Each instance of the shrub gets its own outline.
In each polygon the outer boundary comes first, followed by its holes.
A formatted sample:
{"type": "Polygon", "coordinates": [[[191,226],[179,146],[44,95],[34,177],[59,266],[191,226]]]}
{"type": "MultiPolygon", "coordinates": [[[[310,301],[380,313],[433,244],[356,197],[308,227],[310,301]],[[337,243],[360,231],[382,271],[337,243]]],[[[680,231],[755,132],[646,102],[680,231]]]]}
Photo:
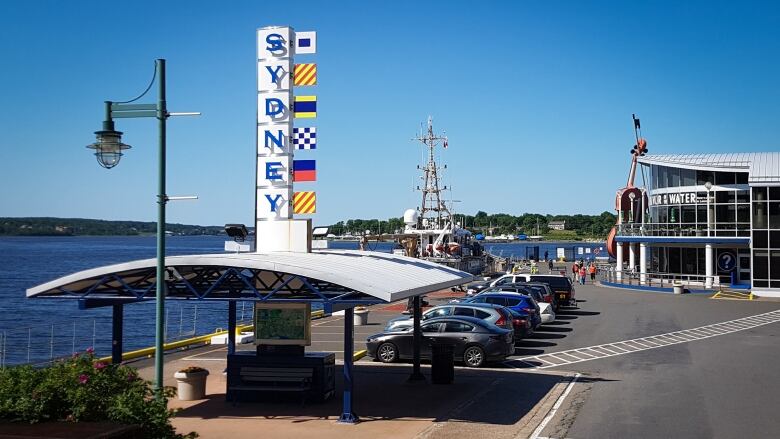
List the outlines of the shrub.
{"type": "Polygon", "coordinates": [[[140,379],[135,369],[120,365],[112,365],[96,361],[92,351],[80,355],[75,355],[70,359],[57,362],[50,367],[38,369],[28,366],[19,366],[0,370],[0,420],[14,422],[66,421],[70,422],[106,420],[123,424],[133,424],[141,427],[144,437],[155,438],[197,438],[196,432],[185,435],[177,434],[170,422],[176,411],[167,408],[167,399],[175,395],[175,389],[165,388],[157,399],[150,382],[140,379]]]}

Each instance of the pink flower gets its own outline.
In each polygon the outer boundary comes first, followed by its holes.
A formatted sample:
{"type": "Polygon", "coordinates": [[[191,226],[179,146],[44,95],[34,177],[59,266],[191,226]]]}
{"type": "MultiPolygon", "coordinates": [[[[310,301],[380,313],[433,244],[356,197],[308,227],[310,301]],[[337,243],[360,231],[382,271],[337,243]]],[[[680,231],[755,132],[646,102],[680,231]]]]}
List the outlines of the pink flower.
{"type": "Polygon", "coordinates": [[[103,362],[98,362],[94,364],[94,368],[98,370],[101,370],[108,366],[103,362]]]}
{"type": "Polygon", "coordinates": [[[81,374],[79,377],[79,381],[82,385],[87,383],[89,381],[89,377],[85,374],[81,374]]]}
{"type": "Polygon", "coordinates": [[[94,348],[92,347],[90,347],[86,349],[86,353],[89,354],[93,354],[94,352],[94,348]]]}

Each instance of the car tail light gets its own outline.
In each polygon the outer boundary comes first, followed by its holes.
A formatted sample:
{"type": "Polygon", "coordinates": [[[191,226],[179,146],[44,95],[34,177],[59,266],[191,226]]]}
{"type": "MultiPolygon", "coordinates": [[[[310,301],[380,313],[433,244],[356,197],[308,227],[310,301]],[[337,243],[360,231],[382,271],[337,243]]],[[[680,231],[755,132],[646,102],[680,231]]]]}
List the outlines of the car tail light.
{"type": "Polygon", "coordinates": [[[495,323],[496,326],[502,326],[506,324],[506,320],[503,315],[502,313],[499,318],[495,323]]]}
{"type": "Polygon", "coordinates": [[[553,299],[551,296],[547,296],[543,298],[544,302],[548,303],[552,303],[553,299]]]}

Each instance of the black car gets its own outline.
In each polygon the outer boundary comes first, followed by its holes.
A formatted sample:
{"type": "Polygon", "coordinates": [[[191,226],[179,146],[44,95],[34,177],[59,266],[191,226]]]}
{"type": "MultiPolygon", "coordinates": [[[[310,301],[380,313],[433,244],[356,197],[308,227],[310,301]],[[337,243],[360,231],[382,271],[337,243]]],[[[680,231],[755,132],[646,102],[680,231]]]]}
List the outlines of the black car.
{"type": "MultiPolygon", "coordinates": [[[[463,361],[468,367],[479,367],[490,361],[499,361],[514,353],[514,344],[513,331],[501,328],[475,317],[453,316],[435,318],[425,321],[421,326],[423,339],[420,348],[421,359],[431,359],[432,344],[439,342],[452,344],[454,348],[454,357],[456,361],[463,361]]],[[[368,337],[367,342],[368,355],[380,361],[387,363],[405,359],[411,359],[413,355],[413,328],[402,328],[398,330],[385,332],[368,337]]]]}

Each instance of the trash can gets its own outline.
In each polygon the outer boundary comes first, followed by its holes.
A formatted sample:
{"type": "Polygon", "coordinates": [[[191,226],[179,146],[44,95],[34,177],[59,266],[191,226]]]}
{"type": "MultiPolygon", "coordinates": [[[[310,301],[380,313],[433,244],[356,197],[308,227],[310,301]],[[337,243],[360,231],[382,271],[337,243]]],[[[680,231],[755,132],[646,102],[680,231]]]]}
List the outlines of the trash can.
{"type": "Polygon", "coordinates": [[[434,342],[432,345],[431,370],[431,379],[433,384],[452,384],[454,380],[454,347],[451,343],[434,342]]]}
{"type": "Polygon", "coordinates": [[[674,294],[683,294],[684,292],[684,285],[680,282],[677,281],[673,282],[673,288],[674,294]]]}

